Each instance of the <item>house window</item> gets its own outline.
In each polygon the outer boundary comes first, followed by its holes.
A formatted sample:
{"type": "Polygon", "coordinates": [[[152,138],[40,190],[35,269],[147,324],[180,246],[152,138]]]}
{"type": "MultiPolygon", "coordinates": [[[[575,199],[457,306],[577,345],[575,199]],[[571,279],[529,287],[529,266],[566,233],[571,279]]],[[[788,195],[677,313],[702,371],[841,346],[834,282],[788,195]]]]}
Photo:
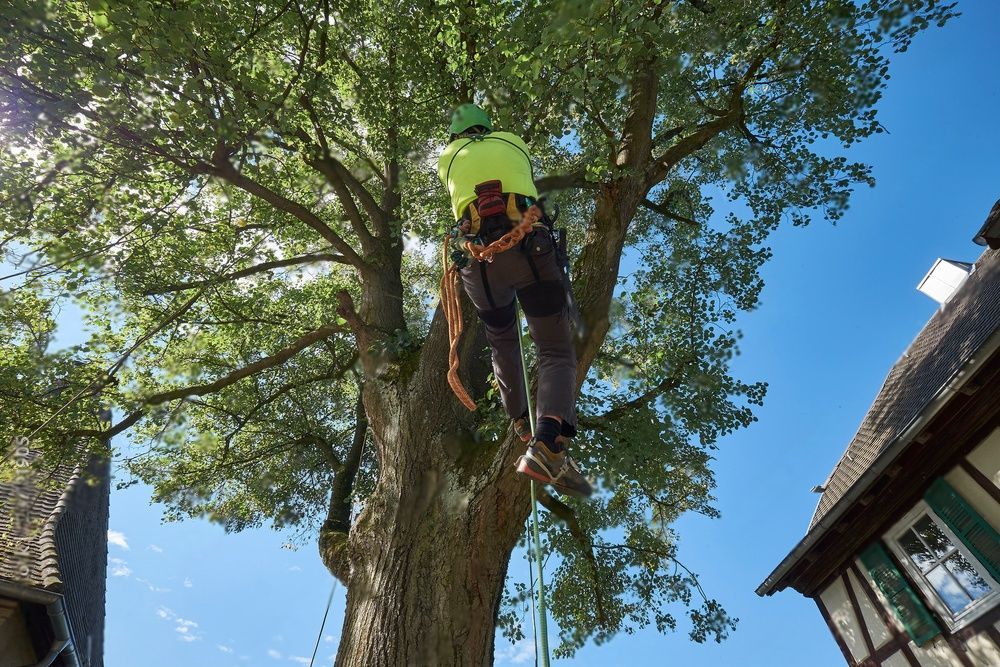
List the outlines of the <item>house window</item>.
{"type": "Polygon", "coordinates": [[[888,543],[908,573],[922,591],[927,601],[953,630],[966,624],[993,606],[1000,596],[1000,585],[990,577],[984,568],[926,503],[921,501],[888,535],[888,543]]]}

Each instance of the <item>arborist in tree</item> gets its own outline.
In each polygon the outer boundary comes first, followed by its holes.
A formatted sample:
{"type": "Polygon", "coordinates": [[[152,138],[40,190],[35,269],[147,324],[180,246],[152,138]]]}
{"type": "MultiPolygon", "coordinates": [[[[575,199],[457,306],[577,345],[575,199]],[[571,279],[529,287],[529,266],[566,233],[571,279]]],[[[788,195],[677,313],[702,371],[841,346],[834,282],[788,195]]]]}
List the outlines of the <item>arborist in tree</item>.
{"type": "Polygon", "coordinates": [[[438,175],[449,191],[456,225],[445,241],[442,297],[449,320],[452,343],[449,378],[452,388],[467,407],[476,409],[457,377],[457,339],[461,332],[461,316],[458,307],[456,272],[483,323],[492,352],[492,364],[506,412],[513,421],[514,432],[529,446],[518,462],[518,472],[569,494],[589,496],[593,489],[566,450],[576,432],[575,395],[576,356],[570,321],[575,310],[568,285],[564,229],[558,239],[538,199],[528,147],[516,134],[494,131],[487,112],[473,104],[463,104],[454,110],[450,128],[450,141],[438,160],[438,175]],[[519,343],[520,326],[516,321],[515,296],[524,312],[537,352],[536,430],[531,434],[519,343]],[[448,267],[448,238],[460,249],[451,253],[452,266],[448,267]]]}

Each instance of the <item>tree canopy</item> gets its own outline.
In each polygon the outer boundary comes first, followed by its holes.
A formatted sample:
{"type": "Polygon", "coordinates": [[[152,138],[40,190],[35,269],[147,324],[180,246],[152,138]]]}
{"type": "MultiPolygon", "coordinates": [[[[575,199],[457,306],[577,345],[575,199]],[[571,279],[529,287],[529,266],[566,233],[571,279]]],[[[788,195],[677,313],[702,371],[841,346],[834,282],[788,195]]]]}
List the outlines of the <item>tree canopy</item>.
{"type": "MultiPolygon", "coordinates": [[[[333,515],[331,489],[347,470],[349,499],[363,504],[382,465],[358,394],[366,381],[405,382],[435,329],[440,237],[453,222],[434,168],[453,105],[473,99],[488,108],[496,126],[522,135],[532,149],[539,188],[553,194],[570,235],[574,282],[588,331],[579,344],[581,429],[573,454],[601,485],[588,504],[545,497],[547,547],[555,551],[551,610],[562,631],[561,654],[649,624],[674,629],[677,606],[688,609],[693,640],[723,639],[735,623],[678,560],[674,520],[690,510],[714,517],[711,459],[720,437],[751,424],[767,388],[762,378],[734,378],[729,365],[738,348],[737,316],[758,304],[769,234],[780,225],[841,218],[853,188],[874,183],[868,166],[848,159],[846,149],[883,129],[876,113],[892,53],[904,51],[919,31],[954,16],[954,5],[931,0],[685,1],[500,0],[495,2],[411,0],[138,1],[15,0],[4,5],[0,66],[0,247],[6,261],[0,319],[0,437],[36,432],[35,444],[58,458],[80,442],[98,451],[108,436],[128,434],[114,454],[134,479],[148,482],[170,519],[207,516],[233,531],[268,524],[311,538],[333,515]],[[85,314],[88,342],[57,352],[46,348],[60,308],[71,302],[85,314]],[[113,424],[97,421],[97,401],[115,409],[113,424]]],[[[490,448],[506,431],[495,389],[480,385],[478,412],[463,416],[459,404],[428,408],[453,411],[480,448],[490,448]]],[[[523,590],[512,584],[499,620],[517,637],[523,590]]]]}

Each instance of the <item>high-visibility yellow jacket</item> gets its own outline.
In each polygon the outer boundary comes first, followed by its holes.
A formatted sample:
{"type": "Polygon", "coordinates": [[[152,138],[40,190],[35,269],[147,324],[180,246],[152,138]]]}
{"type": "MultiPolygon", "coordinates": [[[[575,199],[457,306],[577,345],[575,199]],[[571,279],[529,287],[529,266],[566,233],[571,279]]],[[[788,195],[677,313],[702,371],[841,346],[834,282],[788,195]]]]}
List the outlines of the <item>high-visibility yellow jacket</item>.
{"type": "Polygon", "coordinates": [[[533,181],[530,157],[526,144],[517,136],[508,132],[493,132],[473,137],[462,137],[450,143],[441,154],[438,163],[438,176],[448,189],[455,219],[460,219],[467,206],[476,199],[475,185],[490,180],[501,180],[503,192],[522,194],[533,198],[537,197],[537,190],[533,181]]]}

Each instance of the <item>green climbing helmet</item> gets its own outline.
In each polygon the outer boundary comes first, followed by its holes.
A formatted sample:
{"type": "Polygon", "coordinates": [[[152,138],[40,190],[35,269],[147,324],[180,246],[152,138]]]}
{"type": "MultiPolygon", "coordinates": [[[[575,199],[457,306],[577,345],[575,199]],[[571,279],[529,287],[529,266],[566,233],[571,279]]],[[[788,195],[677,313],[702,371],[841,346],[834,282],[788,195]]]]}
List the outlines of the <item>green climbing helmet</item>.
{"type": "Polygon", "coordinates": [[[459,106],[453,111],[450,128],[450,134],[460,134],[470,128],[479,125],[483,126],[492,132],[493,128],[489,115],[480,107],[474,104],[468,103],[459,106]]]}

